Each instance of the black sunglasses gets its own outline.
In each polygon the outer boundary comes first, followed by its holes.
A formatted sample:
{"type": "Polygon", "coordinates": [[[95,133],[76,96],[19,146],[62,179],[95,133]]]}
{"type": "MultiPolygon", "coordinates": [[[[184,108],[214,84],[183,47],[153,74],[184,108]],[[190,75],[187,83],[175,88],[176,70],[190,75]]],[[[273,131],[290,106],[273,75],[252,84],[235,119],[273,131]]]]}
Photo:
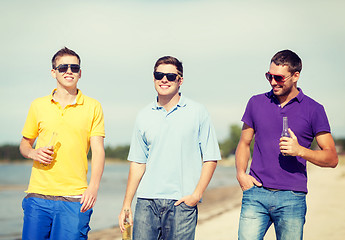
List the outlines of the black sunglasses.
{"type": "Polygon", "coordinates": [[[68,68],[70,68],[73,73],[78,73],[80,70],[80,65],[76,64],[61,64],[54,69],[57,70],[61,73],[64,73],[68,71],[68,68]]]}
{"type": "Polygon", "coordinates": [[[172,73],[166,73],[158,72],[154,72],[154,76],[156,80],[160,80],[164,78],[165,75],[168,81],[175,81],[177,76],[178,76],[178,74],[172,73]]]}

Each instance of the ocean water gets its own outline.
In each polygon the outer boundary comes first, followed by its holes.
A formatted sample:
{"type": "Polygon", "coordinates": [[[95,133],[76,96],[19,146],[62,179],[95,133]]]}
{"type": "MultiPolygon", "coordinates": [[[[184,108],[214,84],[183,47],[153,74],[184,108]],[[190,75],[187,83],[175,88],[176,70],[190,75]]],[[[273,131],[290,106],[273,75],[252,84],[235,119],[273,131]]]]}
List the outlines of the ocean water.
{"type": "MultiPolygon", "coordinates": [[[[21,235],[23,213],[21,206],[22,200],[26,195],[24,192],[29,181],[31,170],[31,164],[0,164],[0,186],[11,186],[11,187],[0,190],[0,240],[7,240],[20,239],[21,235]]],[[[129,165],[127,164],[106,163],[97,200],[91,220],[90,225],[92,230],[98,230],[108,228],[117,225],[118,220],[117,218],[122,206],[122,203],[126,187],[129,165]]],[[[235,171],[234,167],[228,167],[218,166],[208,188],[232,185],[237,184],[235,171]]]]}

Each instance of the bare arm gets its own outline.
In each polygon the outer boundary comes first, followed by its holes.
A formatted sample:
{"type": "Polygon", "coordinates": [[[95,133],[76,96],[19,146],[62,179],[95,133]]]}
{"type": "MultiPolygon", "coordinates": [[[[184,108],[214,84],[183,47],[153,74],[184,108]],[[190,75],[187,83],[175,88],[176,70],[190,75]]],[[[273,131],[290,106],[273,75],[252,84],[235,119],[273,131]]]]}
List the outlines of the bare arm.
{"type": "Polygon", "coordinates": [[[247,174],[246,173],[247,168],[248,166],[248,162],[250,158],[250,145],[252,140],[254,136],[254,129],[250,127],[246,124],[244,122],[242,129],[241,137],[237,147],[235,156],[236,160],[235,162],[236,166],[237,174],[237,179],[243,191],[248,189],[252,187],[254,184],[258,186],[261,186],[262,184],[258,182],[255,178],[247,174]]]}
{"type": "Polygon", "coordinates": [[[83,194],[81,200],[82,205],[81,210],[81,212],[84,212],[90,209],[94,206],[97,199],[97,195],[100,183],[104,168],[105,159],[104,142],[104,138],[101,136],[92,136],[90,139],[90,144],[92,153],[91,166],[91,175],[90,182],[88,187],[83,194]]]}
{"type": "Polygon", "coordinates": [[[199,181],[192,195],[188,195],[178,200],[175,204],[175,206],[176,206],[183,202],[187,205],[190,206],[194,206],[199,202],[211,179],[215,170],[217,165],[217,161],[207,161],[203,163],[202,169],[199,181]]]}
{"type": "Polygon", "coordinates": [[[338,158],[335,147],[335,144],[331,134],[327,132],[321,132],[317,134],[315,138],[321,150],[312,150],[299,145],[298,140],[294,133],[289,128],[289,132],[292,138],[282,137],[280,140],[280,148],[281,152],[293,156],[298,156],[318,166],[323,167],[336,167],[338,163],[338,158]]]}
{"type": "Polygon", "coordinates": [[[125,217],[125,211],[129,211],[129,219],[131,226],[133,223],[133,219],[132,215],[131,206],[134,196],[141,180],[141,179],[145,172],[146,168],[146,164],[142,164],[134,162],[130,162],[130,168],[128,176],[127,186],[122,208],[120,213],[118,217],[120,229],[122,233],[125,229],[124,225],[125,217]]]}
{"type": "Polygon", "coordinates": [[[46,165],[51,163],[53,159],[53,157],[51,156],[54,152],[50,149],[47,147],[42,147],[37,149],[33,149],[33,144],[34,146],[35,139],[31,139],[23,137],[20,144],[20,151],[22,155],[26,158],[28,158],[46,165]]]}

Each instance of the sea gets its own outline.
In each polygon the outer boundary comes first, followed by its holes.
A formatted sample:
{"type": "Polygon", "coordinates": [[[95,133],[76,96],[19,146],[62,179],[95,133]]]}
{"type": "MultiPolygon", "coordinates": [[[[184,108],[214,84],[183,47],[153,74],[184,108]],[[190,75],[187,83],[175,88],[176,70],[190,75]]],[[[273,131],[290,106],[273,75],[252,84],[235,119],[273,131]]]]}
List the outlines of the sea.
{"type": "MultiPolygon", "coordinates": [[[[0,164],[0,240],[12,240],[21,239],[21,233],[23,221],[22,201],[25,196],[25,192],[30,176],[32,164],[27,163],[19,164],[0,164]]],[[[129,164],[123,163],[117,163],[107,162],[104,171],[95,207],[91,219],[90,224],[91,230],[99,230],[113,227],[118,225],[117,221],[118,215],[122,207],[122,203],[125,192],[129,168],[129,164]]],[[[237,184],[236,177],[236,169],[232,166],[224,166],[218,165],[213,177],[208,188],[212,188],[224,186],[229,186],[237,184]]],[[[88,175],[90,176],[90,171],[88,175]]]]}

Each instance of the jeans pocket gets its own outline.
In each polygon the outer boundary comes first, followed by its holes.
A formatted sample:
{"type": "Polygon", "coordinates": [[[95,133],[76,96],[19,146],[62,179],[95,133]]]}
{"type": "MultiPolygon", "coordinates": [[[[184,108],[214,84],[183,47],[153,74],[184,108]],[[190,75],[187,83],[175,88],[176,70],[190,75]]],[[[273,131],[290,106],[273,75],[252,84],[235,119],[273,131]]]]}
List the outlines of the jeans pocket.
{"type": "Polygon", "coordinates": [[[183,208],[189,210],[194,210],[197,206],[198,205],[192,206],[190,206],[183,202],[179,205],[183,208]]]}
{"type": "Polygon", "coordinates": [[[27,201],[25,197],[22,201],[22,206],[23,212],[25,210],[25,206],[27,201]]]}
{"type": "Polygon", "coordinates": [[[289,191],[295,196],[303,197],[307,195],[306,194],[305,192],[295,191],[289,191]]]}
{"type": "Polygon", "coordinates": [[[243,190],[243,193],[247,192],[254,189],[255,185],[253,185],[253,186],[245,190],[243,190]]]}

